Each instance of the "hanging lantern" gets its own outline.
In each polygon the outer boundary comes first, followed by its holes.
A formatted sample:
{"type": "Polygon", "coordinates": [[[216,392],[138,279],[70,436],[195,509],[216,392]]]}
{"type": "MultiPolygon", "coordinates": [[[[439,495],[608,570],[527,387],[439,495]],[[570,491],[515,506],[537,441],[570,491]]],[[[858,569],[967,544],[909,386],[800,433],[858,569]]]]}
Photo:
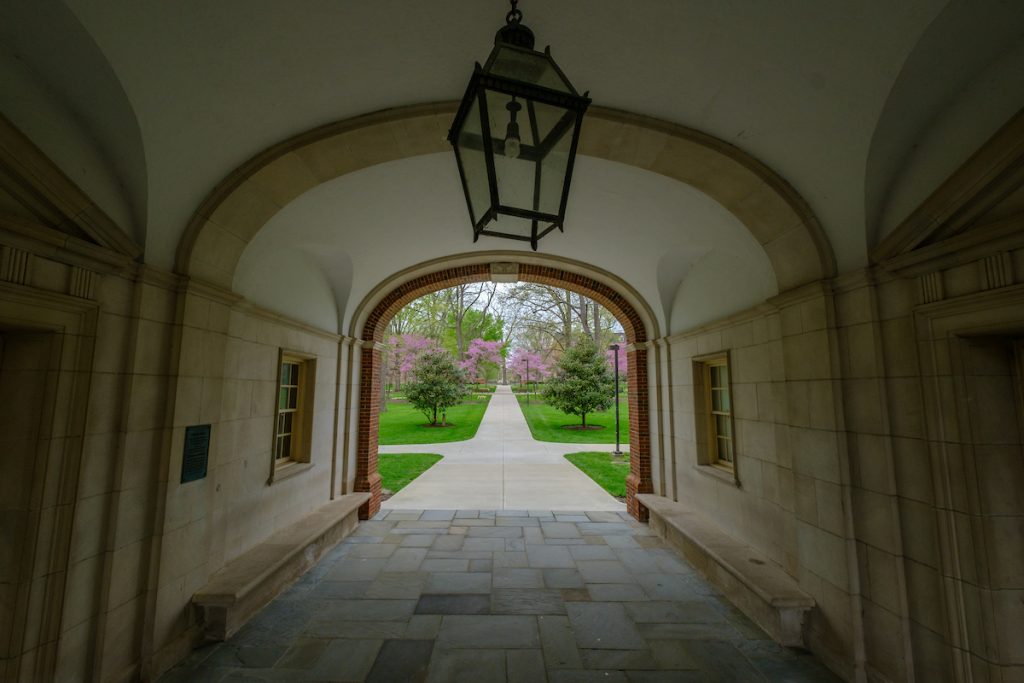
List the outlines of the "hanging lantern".
{"type": "Polygon", "coordinates": [[[535,251],[539,240],[556,228],[563,230],[565,212],[583,115],[591,101],[586,93],[579,95],[551,57],[549,47],[543,52],[534,51],[534,33],[523,24],[516,0],[511,0],[512,10],[506,15],[506,25],[497,32],[492,50],[484,66],[477,64],[447,138],[454,148],[476,242],[481,234],[527,241],[535,251]]]}

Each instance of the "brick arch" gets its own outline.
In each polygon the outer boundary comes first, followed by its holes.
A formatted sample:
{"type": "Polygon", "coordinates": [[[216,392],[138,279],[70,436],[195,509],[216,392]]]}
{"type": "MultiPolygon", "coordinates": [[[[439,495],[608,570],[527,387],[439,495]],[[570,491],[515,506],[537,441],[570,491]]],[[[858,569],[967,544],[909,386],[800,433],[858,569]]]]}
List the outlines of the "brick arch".
{"type": "MultiPolygon", "coordinates": [[[[416,277],[399,285],[382,297],[367,317],[360,336],[364,343],[361,351],[358,434],[356,444],[356,467],[355,490],[371,492],[371,499],[360,511],[361,518],[371,518],[379,510],[381,501],[381,480],[377,469],[378,453],[379,405],[382,363],[379,343],[383,341],[387,325],[399,310],[421,296],[457,285],[491,280],[490,264],[483,263],[447,268],[416,277]]],[[[637,493],[652,493],[647,352],[645,344],[649,334],[640,314],[626,298],[609,285],[588,276],[545,265],[519,264],[519,281],[554,285],[586,295],[606,307],[622,324],[627,340],[627,371],[630,459],[630,473],[627,478],[627,511],[638,520],[647,521],[647,511],[636,498],[637,493]]]]}
{"type": "MultiPolygon", "coordinates": [[[[387,324],[399,310],[416,299],[429,293],[457,285],[488,280],[491,276],[490,263],[483,263],[450,268],[416,278],[398,286],[383,298],[368,316],[364,324],[362,338],[367,341],[382,341],[387,324]]],[[[553,285],[585,293],[610,311],[623,326],[628,343],[647,342],[647,333],[642,318],[629,302],[619,293],[607,284],[586,276],[543,265],[519,264],[519,281],[553,285]]]]}

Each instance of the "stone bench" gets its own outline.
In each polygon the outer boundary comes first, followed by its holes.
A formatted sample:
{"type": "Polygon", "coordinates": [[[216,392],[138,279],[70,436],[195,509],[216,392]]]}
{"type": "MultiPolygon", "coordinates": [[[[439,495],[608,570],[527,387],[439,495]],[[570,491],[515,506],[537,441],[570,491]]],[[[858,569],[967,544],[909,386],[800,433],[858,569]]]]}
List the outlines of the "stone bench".
{"type": "Polygon", "coordinates": [[[211,576],[209,581],[191,600],[200,610],[206,640],[222,641],[234,634],[248,619],[317,562],[323,554],[352,532],[358,524],[358,510],[370,497],[370,493],[355,493],[340,497],[293,524],[275,533],[262,543],[236,558],[211,576]]]}
{"type": "Polygon", "coordinates": [[[684,504],[651,494],[639,494],[638,499],[649,511],[649,524],[666,542],[679,550],[692,565],[732,603],[782,645],[803,647],[803,625],[805,616],[815,605],[814,599],[800,589],[796,581],[783,570],[758,551],[722,532],[714,523],[684,504]]]}

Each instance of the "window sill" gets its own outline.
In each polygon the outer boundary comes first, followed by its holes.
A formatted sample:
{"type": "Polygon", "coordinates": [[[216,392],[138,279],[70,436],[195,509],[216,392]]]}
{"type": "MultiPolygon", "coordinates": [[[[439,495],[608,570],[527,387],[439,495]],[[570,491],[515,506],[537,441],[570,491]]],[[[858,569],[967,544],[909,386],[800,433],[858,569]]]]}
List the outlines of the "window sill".
{"type": "Polygon", "coordinates": [[[315,464],[311,463],[293,461],[283,465],[275,465],[275,469],[267,485],[272,485],[279,482],[296,476],[313,468],[315,464]]]}
{"type": "Polygon", "coordinates": [[[728,483],[740,489],[741,485],[734,471],[715,465],[697,465],[693,468],[703,474],[728,483]]]}

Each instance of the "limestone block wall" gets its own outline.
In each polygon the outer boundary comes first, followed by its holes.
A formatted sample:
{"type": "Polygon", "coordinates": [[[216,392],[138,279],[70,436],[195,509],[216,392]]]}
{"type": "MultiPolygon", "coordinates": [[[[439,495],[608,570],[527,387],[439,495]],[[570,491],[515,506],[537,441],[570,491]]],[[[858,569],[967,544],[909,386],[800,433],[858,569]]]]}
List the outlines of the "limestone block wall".
{"type": "MultiPolygon", "coordinates": [[[[145,269],[104,279],[99,285],[102,304],[98,325],[97,348],[85,454],[86,463],[94,463],[106,478],[109,500],[103,543],[107,568],[91,593],[99,598],[101,618],[96,637],[94,669],[100,680],[119,680],[138,671],[149,605],[155,518],[163,480],[163,464],[168,436],[167,421],[169,390],[173,383],[172,358],[176,350],[174,328],[176,301],[172,280],[165,274],[145,269]]],[[[76,522],[87,537],[103,527],[99,517],[77,511],[76,522]]],[[[85,600],[91,592],[82,586],[74,592],[85,600]]]]}
{"type": "MultiPolygon", "coordinates": [[[[170,346],[169,338],[139,346],[137,332],[141,325],[158,324],[163,313],[144,272],[100,249],[86,255],[53,250],[45,243],[52,235],[43,229],[0,238],[0,323],[11,343],[5,368],[21,365],[18,341],[47,339],[32,347],[44,353],[28,365],[36,368],[41,405],[9,375],[0,382],[17,393],[4,402],[5,407],[34,406],[32,415],[19,418],[19,424],[35,424],[34,447],[26,470],[4,481],[22,487],[26,497],[17,504],[27,522],[21,549],[3,548],[21,564],[7,613],[11,619],[3,662],[7,675],[20,680],[123,680],[137,673],[146,606],[148,558],[164,415],[162,411],[170,346]]],[[[13,453],[4,448],[5,462],[11,466],[13,453]]]]}
{"type": "Polygon", "coordinates": [[[869,670],[886,680],[1011,680],[1024,674],[1024,658],[1018,644],[1024,577],[1021,488],[1024,483],[1021,424],[1023,412],[1019,343],[1024,334],[1024,254],[1021,250],[999,251],[995,247],[974,259],[936,260],[910,272],[875,272],[842,295],[849,364],[844,369],[856,520],[869,670]]]}
{"type": "Polygon", "coordinates": [[[339,338],[248,305],[222,291],[192,286],[180,295],[180,341],[169,452],[167,457],[165,505],[158,526],[162,534],[153,625],[154,670],[160,670],[186,653],[197,635],[191,599],[215,571],[278,531],[331,500],[339,338]],[[299,354],[315,361],[315,381],[309,462],[270,482],[280,351],[299,354]],[[179,483],[186,426],[212,424],[208,477],[197,481],[179,483]]]}
{"type": "Polygon", "coordinates": [[[288,525],[330,499],[331,485],[330,481],[336,391],[337,337],[293,328],[286,324],[245,311],[231,311],[226,355],[221,424],[223,441],[218,446],[222,456],[218,478],[226,488],[221,503],[227,513],[223,561],[229,561],[280,528],[288,525]],[[293,477],[277,480],[268,487],[267,480],[272,454],[272,436],[277,394],[278,353],[280,349],[307,354],[316,358],[312,437],[309,469],[293,477]]]}
{"type": "Polygon", "coordinates": [[[832,298],[826,288],[815,285],[792,292],[758,308],[665,340],[668,347],[671,409],[665,416],[672,432],[665,477],[674,477],[675,487],[666,486],[666,494],[699,508],[731,535],[752,545],[786,570],[819,604],[808,625],[807,641],[835,670],[852,675],[860,625],[853,609],[851,567],[855,568],[848,516],[849,488],[835,347],[837,342],[832,298]],[[736,456],[736,479],[713,468],[698,464],[698,443],[704,420],[695,413],[695,359],[727,351],[731,373],[736,456]]]}
{"type": "Polygon", "coordinates": [[[783,567],[819,604],[805,631],[808,645],[843,677],[883,681],[1013,680],[1024,672],[1018,625],[1024,621],[1024,502],[1024,365],[1024,250],[992,249],[973,258],[936,259],[909,272],[876,267],[789,292],[744,313],[655,342],[662,451],[654,460],[656,492],[698,507],[728,533],[752,545],[783,567]],[[704,425],[694,406],[694,359],[727,351],[731,367],[737,479],[698,464],[698,442],[704,425]]]}
{"type": "Polygon", "coordinates": [[[361,342],[345,336],[341,341],[339,356],[338,415],[336,432],[337,464],[335,472],[337,490],[341,493],[350,493],[355,491],[357,456],[357,438],[360,406],[359,395],[361,342]]]}
{"type": "Polygon", "coordinates": [[[356,415],[346,350],[358,344],[248,305],[232,293],[142,265],[97,247],[78,247],[83,253],[52,249],[53,233],[41,228],[12,235],[0,231],[0,335],[5,343],[0,379],[6,407],[4,418],[36,431],[5,431],[3,487],[5,535],[26,539],[19,547],[4,545],[0,578],[1,672],[18,680],[121,681],[153,678],[189,652],[198,633],[189,600],[214,571],[277,531],[351,488],[354,474],[345,426],[356,415]],[[315,382],[309,466],[269,484],[279,353],[282,349],[315,359],[315,382]],[[194,424],[213,425],[207,478],[180,484],[184,429],[194,424]]]}

